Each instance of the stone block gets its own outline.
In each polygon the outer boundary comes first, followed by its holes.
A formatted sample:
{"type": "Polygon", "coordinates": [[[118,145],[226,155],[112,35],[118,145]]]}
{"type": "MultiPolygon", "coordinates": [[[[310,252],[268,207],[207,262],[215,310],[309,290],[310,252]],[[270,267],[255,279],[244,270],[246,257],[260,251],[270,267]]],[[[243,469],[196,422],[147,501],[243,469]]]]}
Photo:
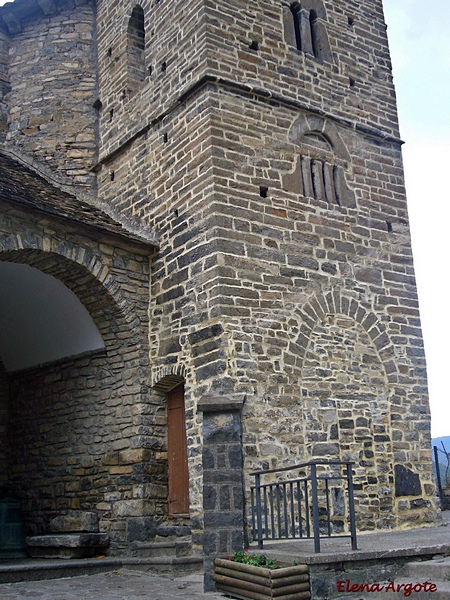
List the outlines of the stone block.
{"type": "Polygon", "coordinates": [[[109,546],[109,535],[105,533],[82,533],[62,534],[63,533],[38,536],[31,536],[26,538],[29,555],[35,558],[80,558],[91,557],[100,552],[104,551],[109,546]]]}
{"type": "Polygon", "coordinates": [[[396,497],[407,496],[419,496],[422,492],[419,476],[402,465],[397,464],[395,467],[395,493],[396,497]]]}
{"type": "Polygon", "coordinates": [[[49,525],[49,532],[54,533],[86,532],[98,532],[99,530],[97,513],[93,512],[86,512],[75,510],[77,511],[70,511],[66,514],[57,517],[52,520],[49,525]]]}
{"type": "Polygon", "coordinates": [[[241,433],[241,424],[239,415],[232,413],[223,413],[221,414],[210,414],[208,418],[204,417],[204,436],[205,440],[208,444],[226,442],[239,441],[241,433]]]}
{"type": "Polygon", "coordinates": [[[153,517],[143,517],[141,518],[132,518],[128,519],[127,530],[127,539],[129,542],[150,540],[154,538],[156,534],[158,524],[153,517]]]}
{"type": "Polygon", "coordinates": [[[151,507],[146,500],[132,499],[134,500],[127,500],[119,501],[114,504],[113,511],[113,515],[115,518],[126,517],[137,517],[149,515],[151,511],[151,507]]]}

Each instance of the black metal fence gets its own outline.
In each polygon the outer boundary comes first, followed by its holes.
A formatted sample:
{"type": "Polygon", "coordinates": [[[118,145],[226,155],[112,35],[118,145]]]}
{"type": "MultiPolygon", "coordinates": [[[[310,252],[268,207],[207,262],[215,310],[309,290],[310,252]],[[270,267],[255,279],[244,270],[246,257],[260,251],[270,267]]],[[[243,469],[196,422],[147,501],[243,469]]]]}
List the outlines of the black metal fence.
{"type": "Polygon", "coordinates": [[[446,450],[444,445],[441,441],[442,449],[437,446],[433,446],[433,465],[438,489],[439,497],[440,497],[443,509],[448,510],[449,508],[449,503],[447,495],[443,491],[450,486],[450,452],[446,450]]]}
{"type": "Polygon", "coordinates": [[[298,539],[314,539],[314,551],[320,553],[320,539],[324,537],[350,537],[352,550],[357,550],[352,465],[355,463],[336,461],[315,461],[281,469],[268,470],[251,473],[255,478],[255,485],[251,487],[252,533],[253,539],[257,540],[259,549],[263,547],[264,540],[298,539]]]}

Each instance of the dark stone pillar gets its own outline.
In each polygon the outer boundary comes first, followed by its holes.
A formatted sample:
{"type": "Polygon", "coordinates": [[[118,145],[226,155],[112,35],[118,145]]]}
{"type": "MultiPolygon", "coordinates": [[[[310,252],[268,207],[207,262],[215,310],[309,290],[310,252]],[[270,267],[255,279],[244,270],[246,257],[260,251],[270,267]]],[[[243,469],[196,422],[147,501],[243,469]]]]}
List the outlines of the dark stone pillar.
{"type": "Polygon", "coordinates": [[[242,431],[242,413],[243,399],[232,396],[222,396],[218,397],[204,397],[200,403],[199,410],[203,411],[203,498],[204,520],[204,566],[205,574],[204,585],[205,591],[211,591],[216,588],[212,577],[213,561],[216,556],[224,556],[244,548],[245,530],[245,500],[243,470],[242,431]]]}

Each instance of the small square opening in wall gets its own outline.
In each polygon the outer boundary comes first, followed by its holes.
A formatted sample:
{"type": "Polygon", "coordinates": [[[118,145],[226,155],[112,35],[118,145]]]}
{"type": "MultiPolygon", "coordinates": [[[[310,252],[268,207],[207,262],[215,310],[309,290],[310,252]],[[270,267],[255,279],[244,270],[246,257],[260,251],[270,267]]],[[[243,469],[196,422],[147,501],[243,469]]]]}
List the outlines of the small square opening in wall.
{"type": "Polygon", "coordinates": [[[167,65],[166,61],[163,61],[161,64],[161,72],[164,73],[165,73],[167,69],[167,65]]]}
{"type": "Polygon", "coordinates": [[[269,197],[268,196],[268,187],[264,186],[260,186],[260,192],[259,190],[260,196],[260,197],[265,198],[269,197]]]}
{"type": "Polygon", "coordinates": [[[255,51],[259,51],[259,42],[255,40],[254,40],[250,43],[249,48],[249,49],[255,51]]]}
{"type": "Polygon", "coordinates": [[[168,142],[168,134],[166,131],[163,135],[163,142],[166,143],[168,142]]]}

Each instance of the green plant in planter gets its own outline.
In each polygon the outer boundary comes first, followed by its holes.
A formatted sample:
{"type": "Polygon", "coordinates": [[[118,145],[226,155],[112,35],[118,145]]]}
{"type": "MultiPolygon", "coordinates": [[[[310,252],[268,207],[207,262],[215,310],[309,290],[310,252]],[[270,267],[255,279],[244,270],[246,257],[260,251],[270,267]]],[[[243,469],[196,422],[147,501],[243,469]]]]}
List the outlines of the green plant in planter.
{"type": "Polygon", "coordinates": [[[249,554],[247,550],[242,551],[236,551],[233,556],[231,556],[227,559],[236,562],[256,566],[263,567],[271,569],[275,569],[280,568],[275,562],[268,558],[264,555],[255,555],[249,554]]]}
{"type": "Polygon", "coordinates": [[[309,577],[309,567],[305,564],[290,566],[278,564],[264,555],[249,554],[248,551],[238,551],[226,559],[215,557],[213,578],[216,584],[216,589],[230,597],[245,600],[251,600],[257,598],[261,600],[278,600],[295,598],[297,600],[311,600],[309,577]]]}

